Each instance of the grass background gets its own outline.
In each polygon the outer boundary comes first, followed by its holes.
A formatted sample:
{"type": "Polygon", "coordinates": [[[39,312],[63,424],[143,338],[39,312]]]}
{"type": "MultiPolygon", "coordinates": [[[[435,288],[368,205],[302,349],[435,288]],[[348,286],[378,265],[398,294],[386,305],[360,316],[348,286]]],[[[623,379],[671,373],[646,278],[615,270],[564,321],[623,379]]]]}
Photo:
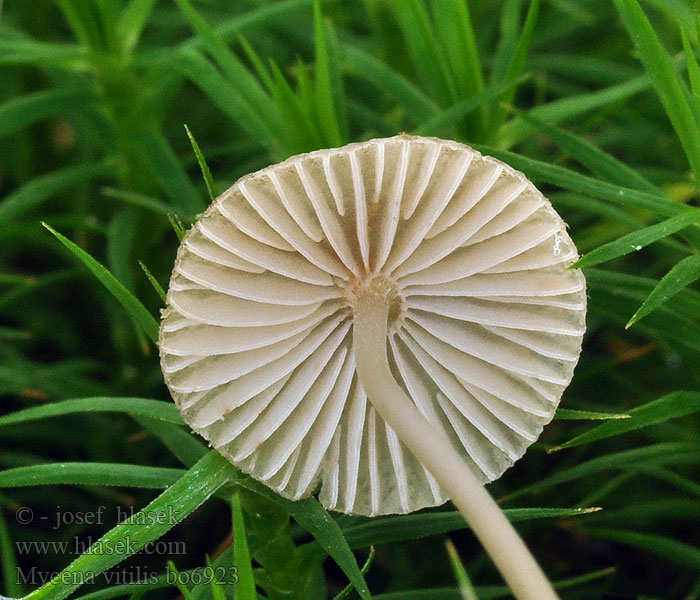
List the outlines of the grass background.
{"type": "Polygon", "coordinates": [[[291,504],[237,472],[184,428],[163,384],[152,336],[180,235],[215,194],[245,174],[299,152],[406,131],[461,140],[522,170],[539,185],[568,223],[583,260],[589,288],[588,328],[581,361],[555,420],[522,460],[490,487],[565,598],[700,598],[700,433],[700,291],[698,183],[700,179],[700,70],[697,65],[699,20],[690,0],[361,0],[313,2],[309,0],[13,0],[0,7],[0,390],[3,401],[0,422],[0,556],[3,594],[31,598],[150,596],[221,600],[265,598],[370,597],[389,600],[508,597],[492,566],[450,505],[422,514],[369,520],[326,513],[314,499],[291,504]],[[164,543],[130,557],[128,549],[88,553],[20,546],[25,541],[93,542],[102,540],[164,543]],[[136,517],[117,525],[121,513],[155,514],[175,507],[178,518],[146,528],[136,517]],[[219,575],[237,567],[237,585],[207,584],[207,564],[219,575]],[[41,586],[40,576],[63,571],[64,577],[41,586]],[[21,523],[19,508],[32,508],[33,522],[21,523]],[[179,574],[180,587],[167,583],[166,574],[179,574]],[[85,516],[104,506],[100,522],[85,516]]]}

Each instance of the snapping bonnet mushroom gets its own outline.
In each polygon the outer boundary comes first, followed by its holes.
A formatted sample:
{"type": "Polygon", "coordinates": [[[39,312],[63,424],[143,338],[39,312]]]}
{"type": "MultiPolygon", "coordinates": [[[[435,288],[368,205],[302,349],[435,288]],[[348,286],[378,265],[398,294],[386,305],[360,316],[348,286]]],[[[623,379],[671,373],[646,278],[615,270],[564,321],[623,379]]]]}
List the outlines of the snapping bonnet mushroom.
{"type": "Polygon", "coordinates": [[[300,499],[319,489],[319,499],[327,509],[368,516],[408,512],[454,500],[519,598],[556,598],[530,554],[481,484],[494,480],[519,458],[552,418],[578,359],[584,327],[586,298],[582,271],[567,268],[578,256],[564,223],[547,200],[521,173],[460,143],[402,135],[299,155],[242,178],[215,200],[185,237],[179,249],[160,330],[161,363],[166,382],[187,423],[236,466],[290,499],[300,499]]]}

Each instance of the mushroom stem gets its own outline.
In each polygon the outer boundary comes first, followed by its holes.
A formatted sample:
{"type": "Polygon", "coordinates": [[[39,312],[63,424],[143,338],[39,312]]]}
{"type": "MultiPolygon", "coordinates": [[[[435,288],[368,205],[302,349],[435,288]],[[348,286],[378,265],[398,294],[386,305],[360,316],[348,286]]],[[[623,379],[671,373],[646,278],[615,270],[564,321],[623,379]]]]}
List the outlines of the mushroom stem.
{"type": "Polygon", "coordinates": [[[558,596],[534,558],[497,504],[447,438],[427,421],[392,376],[387,357],[388,320],[390,304],[386,297],[374,290],[369,289],[357,297],[355,305],[353,337],[357,371],[360,382],[370,401],[379,414],[393,429],[405,445],[432,474],[462,514],[499,570],[515,596],[518,600],[557,600],[558,596]]]}

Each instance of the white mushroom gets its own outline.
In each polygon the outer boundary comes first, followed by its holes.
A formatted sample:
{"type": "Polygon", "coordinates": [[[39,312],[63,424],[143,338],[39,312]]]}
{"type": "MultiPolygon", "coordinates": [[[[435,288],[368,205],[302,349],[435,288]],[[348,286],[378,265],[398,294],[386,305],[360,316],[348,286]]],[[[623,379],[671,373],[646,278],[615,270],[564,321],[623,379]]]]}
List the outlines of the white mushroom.
{"type": "Polygon", "coordinates": [[[543,600],[557,597],[517,534],[481,484],[496,479],[521,456],[553,416],[579,356],[585,324],[585,282],[581,271],[567,268],[578,256],[564,224],[547,199],[519,172],[456,142],[402,135],[297,156],[240,179],[209,207],[182,242],[172,276],[160,336],[161,363],[167,384],[186,421],[231,462],[286,497],[300,499],[320,488],[319,499],[329,509],[368,516],[408,512],[454,500],[518,597],[543,600]]]}

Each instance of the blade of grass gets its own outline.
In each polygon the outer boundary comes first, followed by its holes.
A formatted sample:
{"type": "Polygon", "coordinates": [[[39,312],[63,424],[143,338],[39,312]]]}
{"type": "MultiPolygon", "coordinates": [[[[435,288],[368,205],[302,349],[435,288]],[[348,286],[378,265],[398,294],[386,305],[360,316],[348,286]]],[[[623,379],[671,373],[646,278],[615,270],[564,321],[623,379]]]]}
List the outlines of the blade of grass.
{"type": "Polygon", "coordinates": [[[9,469],[0,472],[0,488],[52,485],[98,485],[161,489],[170,485],[183,475],[183,469],[178,469],[114,463],[86,462],[65,462],[34,465],[9,469]]]}
{"type": "Polygon", "coordinates": [[[659,193],[659,189],[636,171],[587,140],[525,112],[512,109],[518,117],[529,123],[546,135],[562,150],[586,167],[596,176],[629,188],[642,190],[652,193],[659,193]]]}
{"type": "Polygon", "coordinates": [[[664,221],[630,233],[612,242],[606,244],[590,252],[577,261],[571,268],[581,268],[594,266],[639,250],[648,245],[688,227],[700,221],[700,211],[688,211],[670,218],[664,221]]]}
{"type": "Polygon", "coordinates": [[[498,98],[523,82],[526,78],[524,77],[514,81],[491,87],[485,91],[469,97],[438,113],[418,126],[414,131],[414,135],[439,135],[450,129],[454,129],[457,123],[466,116],[477,109],[495,101],[498,98]]]}
{"type": "Polygon", "coordinates": [[[78,106],[92,102],[87,89],[65,89],[59,88],[39,91],[8,100],[0,104],[0,136],[4,136],[40,121],[58,115],[67,115],[78,106]]]}
{"type": "MultiPolygon", "coordinates": [[[[650,293],[658,282],[652,279],[635,277],[626,274],[593,269],[586,272],[587,282],[593,292],[591,296],[591,308],[599,312],[600,316],[623,326],[629,321],[628,314],[632,314],[650,293]]],[[[680,344],[696,352],[700,352],[700,345],[697,341],[700,336],[700,326],[692,320],[692,315],[700,313],[700,305],[697,294],[684,289],[674,299],[673,303],[659,307],[656,314],[650,315],[647,321],[636,326],[638,333],[660,341],[667,340],[680,344]]]]}
{"type": "MultiPolygon", "coordinates": [[[[601,90],[584,93],[577,96],[570,96],[535,107],[530,112],[533,116],[552,124],[556,124],[616,103],[620,103],[649,88],[652,83],[651,78],[646,74],[627,81],[601,90]]],[[[516,118],[502,126],[498,138],[501,146],[509,148],[527,138],[533,130],[532,126],[517,118],[516,118]]]]}
{"type": "Polygon", "coordinates": [[[321,130],[324,134],[325,140],[330,147],[337,147],[342,145],[343,141],[337,117],[336,103],[342,91],[337,88],[339,80],[337,64],[332,64],[328,48],[328,43],[325,32],[320,0],[315,0],[313,7],[313,15],[315,46],[315,103],[319,120],[321,124],[321,130]]]}
{"type": "Polygon", "coordinates": [[[24,594],[24,588],[16,574],[19,572],[15,546],[12,540],[3,515],[0,512],[0,560],[3,567],[3,592],[12,598],[21,598],[24,594]]]}
{"type": "Polygon", "coordinates": [[[267,90],[271,93],[274,87],[274,83],[270,74],[259,55],[255,51],[253,47],[248,42],[244,37],[239,36],[239,42],[246,56],[253,67],[257,75],[267,90]]]}
{"type": "Polygon", "coordinates": [[[175,234],[181,243],[186,233],[186,228],[181,220],[177,214],[168,213],[168,219],[175,234]]]}
{"type": "Polygon", "coordinates": [[[135,280],[132,255],[136,239],[138,221],[140,217],[138,210],[131,206],[124,206],[118,208],[112,216],[107,229],[106,260],[106,266],[116,279],[123,283],[128,290],[135,290],[135,280]]]}
{"type": "Polygon", "coordinates": [[[235,85],[236,91],[251,110],[272,131],[276,132],[279,138],[284,132],[284,123],[276,107],[260,84],[234,53],[230,50],[213,29],[192,5],[189,0],[176,0],[179,9],[197,35],[201,38],[203,45],[211,55],[222,70],[235,85]]]}
{"type": "Polygon", "coordinates": [[[238,580],[236,584],[236,597],[242,600],[257,600],[257,595],[253,572],[252,561],[247,542],[246,531],[242,508],[240,498],[238,494],[234,494],[232,498],[232,513],[233,543],[235,563],[237,571],[238,580]]]}
{"type": "Polygon", "coordinates": [[[141,268],[154,289],[164,304],[167,304],[167,296],[165,291],[160,284],[152,274],[146,265],[140,260],[137,260],[141,268]]]}
{"type": "Polygon", "coordinates": [[[325,24],[325,34],[327,42],[328,58],[330,81],[338,125],[340,130],[341,139],[343,144],[350,142],[350,130],[348,118],[347,99],[348,95],[344,87],[341,54],[341,47],[335,27],[332,21],[328,20],[325,24]]]}
{"type": "Polygon", "coordinates": [[[660,466],[672,464],[693,464],[700,463],[700,445],[683,442],[660,442],[637,448],[610,453],[587,460],[572,467],[565,468],[543,478],[537,482],[523,487],[501,499],[502,503],[524,495],[608,471],[626,471],[640,465],[647,465],[660,466]]]}
{"type": "Polygon", "coordinates": [[[626,419],[631,416],[627,414],[609,413],[558,408],[554,418],[561,420],[593,420],[626,419]]]}
{"type": "Polygon", "coordinates": [[[182,574],[176,566],[172,560],[168,560],[167,565],[167,570],[169,574],[172,573],[173,577],[170,578],[174,580],[174,585],[178,590],[182,596],[186,600],[193,600],[193,595],[189,588],[185,584],[185,580],[182,574]]]}
{"type": "Polygon", "coordinates": [[[444,54],[446,61],[450,68],[459,97],[465,98],[483,91],[484,87],[483,73],[468,3],[457,0],[447,0],[439,2],[431,2],[431,7],[436,29],[445,48],[450,50],[444,54]]]}
{"type": "Polygon", "coordinates": [[[584,532],[589,535],[599,537],[646,551],[659,556],[663,559],[689,569],[700,572],[700,548],[660,535],[615,529],[599,528],[585,528],[584,532]]]}
{"type": "Polygon", "coordinates": [[[192,467],[196,463],[206,454],[207,448],[198,437],[194,436],[183,428],[175,424],[145,416],[136,415],[135,420],[147,431],[163,443],[170,451],[182,464],[188,468],[192,467]]]}
{"type": "Polygon", "coordinates": [[[214,200],[218,195],[214,183],[212,174],[207,164],[204,156],[196,140],[190,130],[187,124],[184,124],[184,127],[194,152],[205,182],[210,200],[214,200]]]}
{"type": "Polygon", "coordinates": [[[103,38],[101,29],[94,10],[94,5],[86,6],[82,10],[74,0],[58,0],[58,4],[65,19],[76,36],[82,45],[94,51],[98,51],[103,49],[103,38]]]}
{"type": "Polygon", "coordinates": [[[121,12],[115,26],[117,34],[121,41],[122,48],[127,52],[131,52],[136,46],[158,0],[131,0],[121,12]]]}
{"type": "Polygon", "coordinates": [[[419,123],[433,117],[439,110],[439,106],[408,79],[385,63],[360,49],[350,45],[346,44],[342,47],[342,57],[347,64],[376,87],[379,91],[387,93],[400,105],[405,108],[408,114],[414,121],[419,123]]]}
{"type": "MultiPolygon", "coordinates": [[[[374,546],[370,546],[369,554],[366,561],[361,569],[361,573],[364,577],[369,570],[374,560],[375,554],[375,550],[374,546]]],[[[333,600],[343,600],[351,594],[353,590],[353,586],[349,584],[334,597],[333,600]]]]}
{"type": "MultiPolygon", "coordinates": [[[[494,81],[494,83],[506,83],[515,81],[523,74],[525,63],[532,40],[539,13],[540,4],[540,0],[532,0],[529,4],[524,23],[516,44],[513,51],[502,78],[494,81]]],[[[497,131],[503,122],[507,114],[507,110],[500,105],[495,107],[491,119],[490,125],[493,131],[497,131]]],[[[511,90],[504,99],[507,104],[511,103],[515,93],[511,90]]]]}
{"type": "Polygon", "coordinates": [[[278,131],[273,131],[265,121],[259,116],[258,111],[243,98],[238,88],[225,78],[221,74],[204,56],[193,50],[179,52],[177,57],[172,59],[172,65],[177,68],[205,93],[209,99],[217,105],[222,112],[264,146],[274,156],[279,156],[280,143],[278,139],[278,131]]]}
{"type": "Polygon", "coordinates": [[[396,6],[395,13],[399,23],[408,52],[425,89],[444,106],[449,106],[457,99],[455,85],[444,58],[440,52],[440,45],[431,26],[429,17],[421,0],[408,0],[396,6]]]}
{"type": "MultiPolygon", "coordinates": [[[[468,529],[468,525],[461,514],[456,511],[402,515],[375,518],[368,522],[343,528],[343,532],[351,548],[356,549],[378,544],[397,542],[444,534],[454,531],[468,529]]],[[[600,510],[596,507],[584,508],[537,508],[504,509],[505,514],[511,522],[527,521],[537,519],[545,519],[571,517],[577,516],[600,510]]],[[[306,546],[306,551],[313,553],[321,552],[316,541],[306,546]]]]}
{"type": "Polygon", "coordinates": [[[142,158],[161,188],[170,199],[175,207],[183,212],[187,216],[193,216],[199,213],[204,207],[196,189],[191,182],[169,142],[161,132],[154,129],[140,133],[134,137],[134,142],[138,148],[142,158]]]}
{"type": "MultiPolygon", "coordinates": [[[[246,30],[257,31],[268,23],[285,16],[289,13],[308,8],[314,0],[281,0],[271,4],[263,5],[236,16],[214,27],[215,34],[223,41],[233,41],[246,30]]],[[[183,47],[194,48],[201,48],[205,44],[201,37],[195,37],[183,43],[183,47]]],[[[323,0],[328,2],[333,0],[323,0]]]]}
{"type": "Polygon", "coordinates": [[[41,223],[49,231],[77,258],[86,266],[109,291],[143,330],[153,343],[157,344],[158,340],[159,326],[158,322],[137,298],[103,266],[91,256],[74,243],[45,223],[41,223]]]}
{"type": "MultiPolygon", "coordinates": [[[[425,589],[385,593],[374,596],[374,600],[460,600],[459,590],[455,588],[429,588],[425,589]]],[[[617,570],[613,567],[603,569],[572,578],[554,581],[551,583],[556,590],[573,587],[608,576],[617,570]]],[[[513,599],[512,592],[505,586],[477,586],[475,590],[481,600],[504,599],[513,599]]],[[[576,597],[587,597],[580,594],[576,597]]]]}
{"type": "Polygon", "coordinates": [[[645,475],[650,476],[669,484],[694,496],[700,499],[700,484],[687,477],[673,471],[660,467],[646,467],[641,465],[636,469],[645,475]]]}
{"type": "Polygon", "coordinates": [[[696,183],[700,185],[700,128],[688,103],[681,79],[675,71],[670,58],[637,0],[614,0],[614,4],[633,41],[642,62],[653,80],[655,89],[683,147],[688,161],[695,176],[696,183]]]}
{"type": "MultiPolygon", "coordinates": [[[[466,99],[484,91],[484,76],[473,27],[468,3],[460,0],[445,0],[430,3],[431,12],[435,28],[441,42],[445,61],[454,82],[457,98],[466,99]]],[[[469,120],[469,128],[475,139],[483,139],[486,135],[488,124],[489,106],[483,104],[469,120]]]]}
{"type": "Polygon", "coordinates": [[[9,65],[28,65],[47,69],[60,68],[72,71],[84,71],[90,69],[89,54],[85,48],[78,44],[41,42],[27,38],[15,39],[0,38],[0,66],[9,65]]]}
{"type": "Polygon", "coordinates": [[[499,15],[494,15],[494,20],[498,19],[499,23],[498,32],[498,42],[495,49],[491,71],[491,81],[494,83],[504,81],[507,68],[511,57],[514,53],[517,42],[520,16],[523,3],[521,0],[506,0],[502,5],[499,15]]]}
{"type": "Polygon", "coordinates": [[[681,28],[681,37],[686,60],[686,64],[691,90],[692,106],[696,120],[700,121],[700,68],[696,59],[694,50],[691,45],[686,32],[684,28],[681,28]]]}
{"type": "Polygon", "coordinates": [[[656,400],[630,410],[628,419],[611,421],[600,425],[561,444],[552,448],[553,451],[568,448],[633,431],[645,427],[688,415],[700,411],[700,392],[678,391],[666,395],[656,400]]]}
{"type": "Polygon", "coordinates": [[[149,417],[178,425],[184,425],[181,415],[175,404],[163,401],[142,398],[120,397],[90,397],[86,398],[71,399],[29,408],[0,417],[0,427],[47,418],[85,412],[122,412],[149,417]]]}
{"type": "Polygon", "coordinates": [[[173,212],[173,206],[158,199],[150,196],[110,187],[105,187],[100,191],[107,197],[116,199],[131,205],[140,207],[158,213],[165,215],[173,212]]]}
{"type": "Polygon", "coordinates": [[[76,166],[66,167],[32,179],[8,195],[0,203],[0,222],[8,223],[12,220],[33,209],[62,191],[76,186],[85,185],[98,178],[110,176],[114,171],[114,164],[110,159],[94,162],[85,162],[76,166]]]}
{"type": "Polygon", "coordinates": [[[661,280],[630,319],[626,326],[627,329],[658,308],[693,282],[700,278],[700,254],[696,254],[683,259],[672,268],[661,280]]]}
{"type": "Polygon", "coordinates": [[[58,575],[40,588],[27,595],[24,600],[62,600],[79,587],[81,581],[85,581],[88,574],[94,577],[124,560],[135,551],[143,549],[146,544],[159,538],[189,515],[237,473],[232,466],[215,451],[210,451],[199,462],[183,475],[157,498],[141,510],[118,525],[98,540],[93,546],[99,550],[88,551],[76,559],[58,575]],[[149,523],[149,515],[162,515],[170,516],[148,526],[143,526],[144,522],[149,523]],[[130,544],[117,544],[129,539],[130,544]],[[119,550],[110,552],[104,551],[107,548],[119,550]]]}
{"type": "MultiPolygon", "coordinates": [[[[664,195],[635,190],[598,180],[565,168],[526,157],[512,152],[473,143],[474,148],[485,154],[490,155],[503,161],[527,175],[530,179],[554,185],[581,195],[582,199],[588,196],[609,201],[622,206],[644,209],[663,217],[668,217],[687,212],[694,212],[698,215],[698,209],[674,202],[664,195]]],[[[694,241],[700,242],[700,238],[694,241]]]]}
{"type": "Polygon", "coordinates": [[[446,540],[445,543],[446,550],[457,582],[461,600],[478,600],[478,597],[471,582],[467,572],[454,545],[451,540],[446,540]]]}
{"type": "Polygon", "coordinates": [[[311,102],[306,104],[301,101],[300,97],[296,95],[275,62],[271,61],[270,65],[275,86],[273,96],[277,105],[288,123],[287,138],[283,144],[286,152],[290,154],[305,152],[322,147],[324,143],[322,134],[313,119],[308,109],[311,102]]]}
{"type": "Polygon", "coordinates": [[[311,102],[305,103],[296,95],[275,62],[271,60],[270,65],[275,86],[272,95],[277,105],[284,116],[287,123],[287,136],[283,144],[286,154],[296,154],[323,147],[323,138],[308,109],[311,102]]]}
{"type": "MultiPolygon", "coordinates": [[[[217,580],[217,578],[212,578],[210,585],[210,591],[212,600],[226,600],[226,596],[224,591],[222,588],[221,581],[217,580]]],[[[209,556],[207,555],[206,559],[207,561],[207,565],[210,569],[214,568],[211,561],[209,556]]],[[[193,590],[193,596],[197,599],[196,591],[197,593],[197,585],[193,590]]],[[[219,558],[225,555],[222,554],[219,558]]]]}
{"type": "Polygon", "coordinates": [[[301,526],[312,534],[319,549],[328,554],[344,572],[362,600],[370,600],[371,597],[366,583],[349,545],[342,531],[336,522],[316,499],[310,498],[293,502],[277,494],[262,484],[247,477],[239,479],[238,484],[257,493],[278,505],[282,506],[301,526]]]}

